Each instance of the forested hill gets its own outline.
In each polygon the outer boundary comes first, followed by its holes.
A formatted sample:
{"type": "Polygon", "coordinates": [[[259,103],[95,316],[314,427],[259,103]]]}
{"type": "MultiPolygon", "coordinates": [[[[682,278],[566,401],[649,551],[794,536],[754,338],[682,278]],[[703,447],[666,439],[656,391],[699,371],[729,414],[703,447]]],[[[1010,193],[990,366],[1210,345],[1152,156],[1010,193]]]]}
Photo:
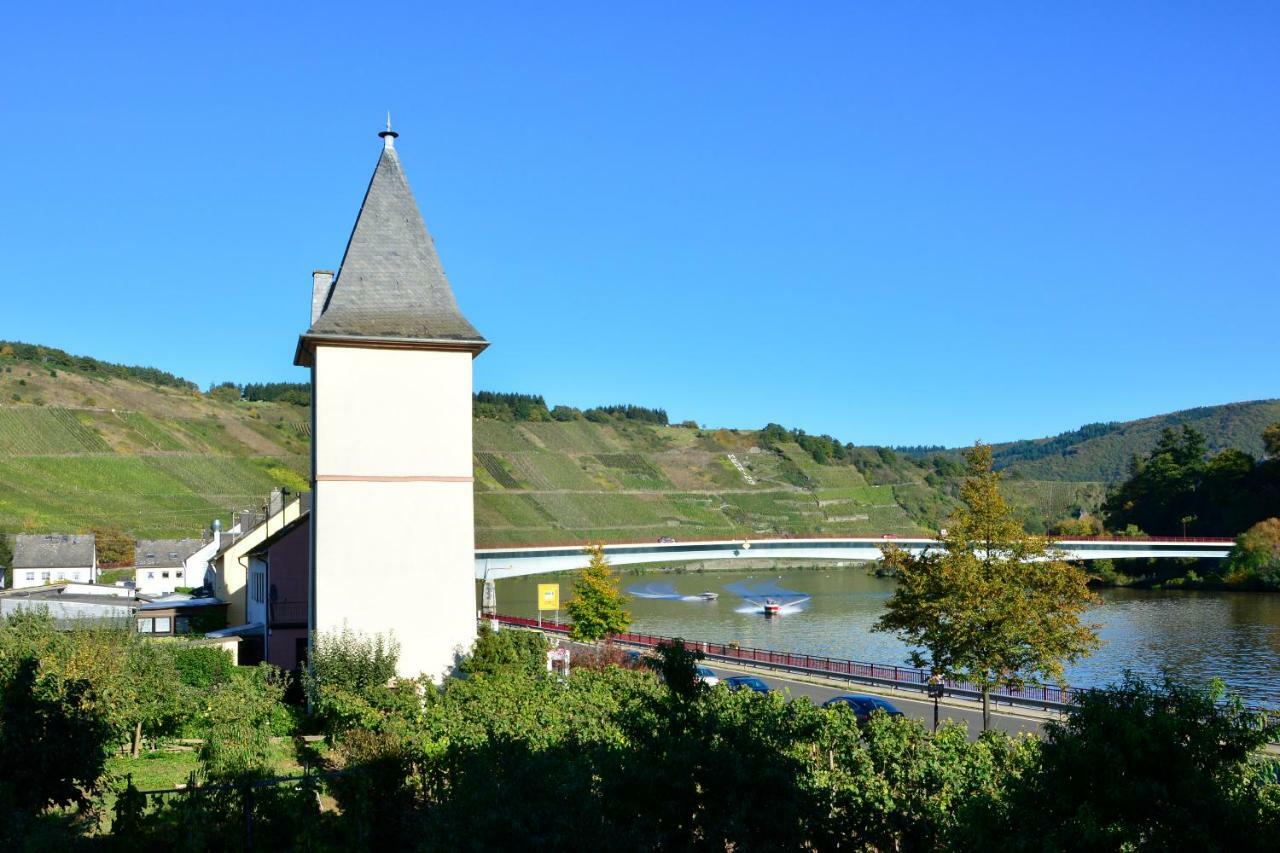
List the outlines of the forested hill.
{"type": "Polygon", "coordinates": [[[1261,433],[1265,427],[1280,420],[1280,400],[1273,399],[1195,408],[1128,422],[1095,423],[1049,438],[1026,440],[997,445],[993,448],[996,467],[1014,472],[1029,479],[1117,482],[1125,478],[1131,457],[1148,453],[1156,444],[1163,429],[1191,426],[1204,435],[1209,453],[1232,447],[1260,458],[1263,452],[1261,433]]]}
{"type": "MultiPolygon", "coordinates": [[[[581,409],[547,403],[540,395],[479,392],[474,401],[477,542],[482,545],[676,537],[793,534],[907,534],[935,530],[953,506],[960,467],[956,450],[896,451],[853,444],[773,424],[753,430],[706,429],[691,421],[671,425],[666,410],[623,404],[581,409]]],[[[306,488],[309,471],[310,416],[308,388],[291,383],[219,384],[203,392],[186,380],[152,368],[125,367],[29,344],[0,344],[0,532],[73,532],[105,527],[148,536],[196,536],[216,516],[228,521],[233,510],[258,506],[273,487],[306,488]]],[[[1280,401],[1214,407],[1128,423],[1093,426],[1055,438],[1001,445],[997,457],[1010,471],[1005,492],[1032,530],[1101,505],[1108,484],[1122,477],[1130,455],[1151,449],[1162,425],[1191,422],[1206,434],[1209,448],[1232,446],[1258,454],[1262,427],[1280,419],[1280,401]]]]}

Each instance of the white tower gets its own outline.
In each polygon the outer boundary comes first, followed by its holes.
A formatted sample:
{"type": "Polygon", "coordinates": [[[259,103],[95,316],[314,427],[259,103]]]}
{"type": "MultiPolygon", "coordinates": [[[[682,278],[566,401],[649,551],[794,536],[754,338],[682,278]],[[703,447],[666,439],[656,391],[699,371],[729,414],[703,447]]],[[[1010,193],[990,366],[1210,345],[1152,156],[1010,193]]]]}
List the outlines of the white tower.
{"type": "Polygon", "coordinates": [[[294,363],[311,368],[313,401],[313,486],[311,627],[322,632],[346,626],[368,633],[393,633],[401,645],[400,674],[411,677],[423,673],[438,679],[475,638],[474,543],[472,460],[472,359],[489,344],[460,312],[399,163],[390,127],[380,135],[385,143],[336,277],[315,273],[311,327],[300,338],[294,363]]]}

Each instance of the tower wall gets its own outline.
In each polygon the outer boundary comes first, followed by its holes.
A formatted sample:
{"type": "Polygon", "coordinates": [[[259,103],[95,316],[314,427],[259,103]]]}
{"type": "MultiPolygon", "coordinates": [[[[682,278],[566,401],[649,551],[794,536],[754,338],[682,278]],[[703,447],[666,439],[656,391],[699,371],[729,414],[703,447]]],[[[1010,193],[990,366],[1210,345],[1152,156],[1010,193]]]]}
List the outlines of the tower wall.
{"type": "Polygon", "coordinates": [[[314,511],[314,626],[322,632],[347,626],[368,633],[392,633],[401,645],[399,672],[408,678],[424,673],[437,680],[452,667],[456,654],[469,648],[475,637],[474,540],[472,464],[472,355],[468,352],[421,349],[391,349],[317,345],[313,370],[315,500],[314,511]]]}

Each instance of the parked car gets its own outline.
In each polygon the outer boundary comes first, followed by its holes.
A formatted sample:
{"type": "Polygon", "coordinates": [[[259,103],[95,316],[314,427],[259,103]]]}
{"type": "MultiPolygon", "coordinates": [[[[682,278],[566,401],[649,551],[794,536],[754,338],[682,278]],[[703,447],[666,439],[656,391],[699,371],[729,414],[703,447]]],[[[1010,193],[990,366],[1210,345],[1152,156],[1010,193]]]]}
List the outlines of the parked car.
{"type": "Polygon", "coordinates": [[[719,677],[708,667],[699,665],[696,669],[698,679],[705,684],[712,687],[716,686],[719,682],[719,677]]]}
{"type": "Polygon", "coordinates": [[[757,677],[751,676],[734,676],[723,680],[723,684],[733,691],[745,690],[758,693],[768,693],[772,690],[764,681],[757,677]]]}
{"type": "Polygon", "coordinates": [[[855,714],[857,721],[860,725],[867,723],[873,713],[877,711],[882,711],[890,716],[899,717],[905,716],[902,712],[889,702],[879,697],[864,695],[841,695],[832,698],[823,703],[822,708],[847,707],[855,714]]]}
{"type": "Polygon", "coordinates": [[[668,536],[659,537],[658,542],[662,544],[674,543],[676,541],[675,538],[668,536]]]}

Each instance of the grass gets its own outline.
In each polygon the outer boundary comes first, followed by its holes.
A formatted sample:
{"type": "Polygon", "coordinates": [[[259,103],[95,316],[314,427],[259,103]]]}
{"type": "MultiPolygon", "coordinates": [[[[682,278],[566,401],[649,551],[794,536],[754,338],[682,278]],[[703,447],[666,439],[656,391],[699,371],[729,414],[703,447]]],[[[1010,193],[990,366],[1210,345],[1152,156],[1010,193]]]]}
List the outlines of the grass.
{"type": "Polygon", "coordinates": [[[0,454],[14,456],[67,453],[107,452],[111,449],[98,433],[79,421],[71,410],[59,408],[22,408],[0,407],[0,454]]]}

